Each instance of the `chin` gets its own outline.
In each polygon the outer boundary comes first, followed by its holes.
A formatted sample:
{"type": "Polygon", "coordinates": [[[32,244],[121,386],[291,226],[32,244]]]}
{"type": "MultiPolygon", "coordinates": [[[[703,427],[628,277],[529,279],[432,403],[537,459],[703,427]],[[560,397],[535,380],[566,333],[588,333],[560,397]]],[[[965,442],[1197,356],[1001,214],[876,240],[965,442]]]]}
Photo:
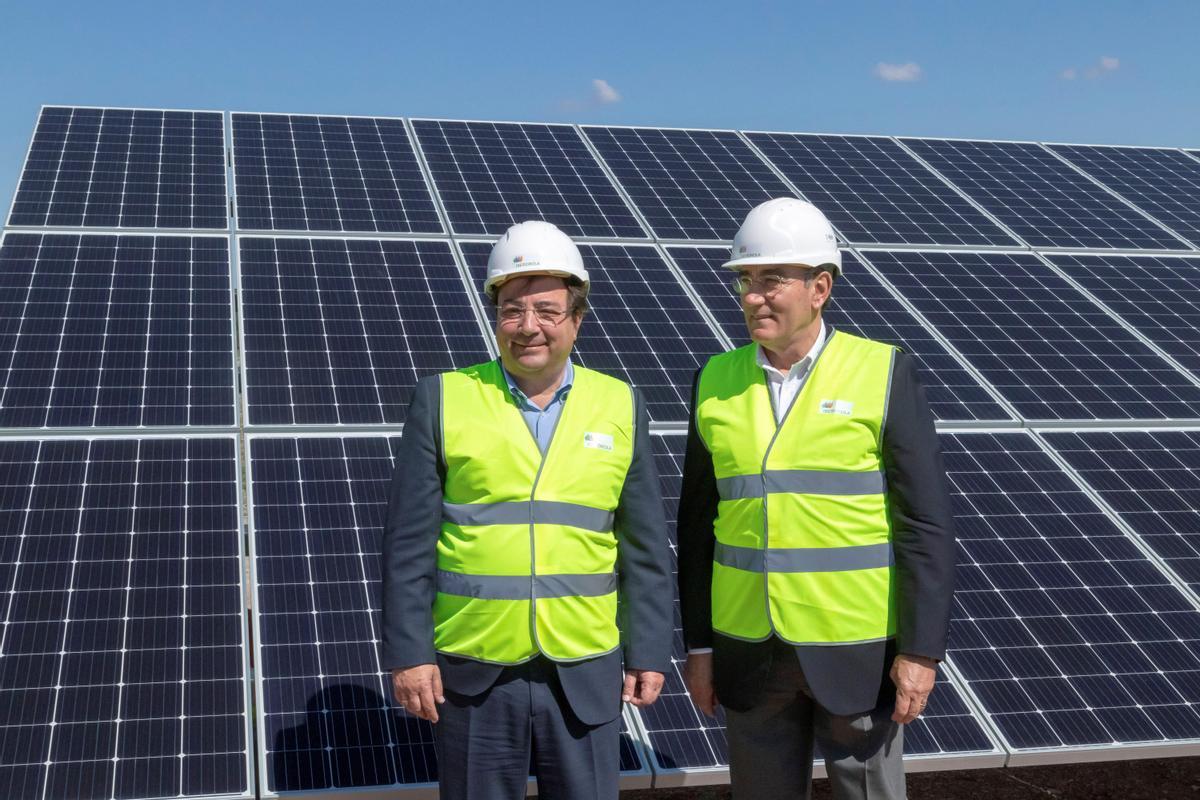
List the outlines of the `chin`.
{"type": "Polygon", "coordinates": [[[530,371],[538,371],[542,369],[546,366],[547,360],[543,355],[531,355],[527,354],[523,356],[513,356],[513,360],[524,369],[530,371]]]}

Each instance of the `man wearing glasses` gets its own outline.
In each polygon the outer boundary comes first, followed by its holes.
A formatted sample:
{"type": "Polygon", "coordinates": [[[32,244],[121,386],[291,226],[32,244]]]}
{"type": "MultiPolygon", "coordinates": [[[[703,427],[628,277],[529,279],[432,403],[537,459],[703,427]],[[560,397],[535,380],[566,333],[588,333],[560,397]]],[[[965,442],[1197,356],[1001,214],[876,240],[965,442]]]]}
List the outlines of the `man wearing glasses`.
{"type": "Polygon", "coordinates": [[[441,798],[523,799],[531,766],[542,798],[616,798],[618,794],[620,701],[646,706],[657,698],[669,660],[671,635],[670,572],[665,521],[643,399],[622,381],[571,364],[569,357],[587,308],[589,278],[574,242],[548,222],[524,222],[510,228],[491,250],[484,290],[495,307],[499,360],[424,379],[415,388],[399,450],[383,547],[383,664],[392,670],[394,696],[410,713],[435,723],[441,798]]]}
{"type": "Polygon", "coordinates": [[[814,742],[820,747],[835,798],[903,798],[902,726],[920,715],[934,686],[937,663],[945,654],[955,559],[949,495],[933,421],[911,359],[891,346],[831,329],[821,318],[842,265],[835,234],[822,213],[807,202],[783,197],[753,208],[735,238],[730,262],[752,344],[711,358],[697,376],[685,461],[678,525],[679,586],[684,637],[689,650],[684,678],[693,701],[710,716],[719,702],[725,709],[734,798],[808,797],[814,742]]]}

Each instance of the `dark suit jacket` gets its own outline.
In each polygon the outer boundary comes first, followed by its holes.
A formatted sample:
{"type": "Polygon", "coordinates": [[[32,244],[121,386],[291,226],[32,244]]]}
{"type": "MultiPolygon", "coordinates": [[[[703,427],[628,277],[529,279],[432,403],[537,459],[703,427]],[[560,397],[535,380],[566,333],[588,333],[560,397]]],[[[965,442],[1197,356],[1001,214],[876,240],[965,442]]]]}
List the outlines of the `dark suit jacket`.
{"type": "MultiPolygon", "coordinates": [[[[940,659],[944,658],[952,597],[955,556],[952,514],[946,477],[933,420],[911,356],[896,353],[882,441],[896,567],[897,633],[893,641],[843,646],[797,646],[796,652],[815,699],[831,713],[847,715],[869,710],[893,691],[888,674],[895,652],[940,659]]],[[[721,704],[740,712],[755,706],[771,665],[772,641],[748,642],[714,633],[711,623],[711,582],[718,495],[712,458],[695,426],[695,385],[678,516],[679,591],[685,642],[689,648],[713,647],[714,686],[721,704]]]]}
{"type": "MultiPolygon", "coordinates": [[[[502,672],[503,666],[434,653],[432,607],[435,594],[436,546],[440,532],[445,465],[440,442],[441,382],[437,375],[417,382],[397,456],[382,550],[383,616],[382,664],[387,669],[439,663],[445,690],[471,697],[490,689],[502,672]]],[[[614,653],[579,662],[557,664],[557,677],[576,717],[586,724],[599,725],[619,715],[623,667],[665,672],[670,665],[671,621],[669,552],[661,492],[648,430],[648,414],[640,394],[635,390],[635,438],[633,455],[615,514],[614,530],[618,540],[618,594],[622,647],[614,653]]],[[[573,388],[566,403],[588,402],[588,398],[573,388]]]]}

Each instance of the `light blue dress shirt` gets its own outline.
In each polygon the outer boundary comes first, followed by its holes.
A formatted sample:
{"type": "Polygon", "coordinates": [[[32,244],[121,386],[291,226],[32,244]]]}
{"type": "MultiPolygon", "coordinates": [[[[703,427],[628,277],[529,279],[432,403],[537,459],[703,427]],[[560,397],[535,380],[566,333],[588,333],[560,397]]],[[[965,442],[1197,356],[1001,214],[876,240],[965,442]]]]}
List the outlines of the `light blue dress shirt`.
{"type": "Polygon", "coordinates": [[[511,393],[524,419],[542,454],[545,454],[550,443],[568,393],[572,387],[574,370],[569,360],[565,368],[562,383],[544,410],[531,402],[501,363],[502,371],[511,393]]]}

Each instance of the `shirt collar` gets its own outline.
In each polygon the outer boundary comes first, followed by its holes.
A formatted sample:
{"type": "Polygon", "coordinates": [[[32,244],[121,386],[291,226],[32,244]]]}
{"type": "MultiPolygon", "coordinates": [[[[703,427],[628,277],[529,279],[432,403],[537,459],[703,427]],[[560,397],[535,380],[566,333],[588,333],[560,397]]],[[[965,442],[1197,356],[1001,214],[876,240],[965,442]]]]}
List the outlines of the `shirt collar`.
{"type": "Polygon", "coordinates": [[[827,328],[822,318],[817,336],[810,350],[798,361],[792,366],[786,375],[771,364],[762,345],[758,345],[756,349],[756,360],[758,365],[766,371],[768,376],[775,376],[781,378],[790,378],[807,370],[819,354],[825,343],[827,336],[827,328]]]}
{"type": "MultiPolygon", "coordinates": [[[[511,394],[522,409],[544,411],[534,405],[516,383],[514,379],[501,362],[501,368],[511,394]]],[[[572,386],[574,373],[573,364],[568,360],[565,367],[562,382],[551,401],[547,404],[547,408],[564,400],[572,386]]]]}

